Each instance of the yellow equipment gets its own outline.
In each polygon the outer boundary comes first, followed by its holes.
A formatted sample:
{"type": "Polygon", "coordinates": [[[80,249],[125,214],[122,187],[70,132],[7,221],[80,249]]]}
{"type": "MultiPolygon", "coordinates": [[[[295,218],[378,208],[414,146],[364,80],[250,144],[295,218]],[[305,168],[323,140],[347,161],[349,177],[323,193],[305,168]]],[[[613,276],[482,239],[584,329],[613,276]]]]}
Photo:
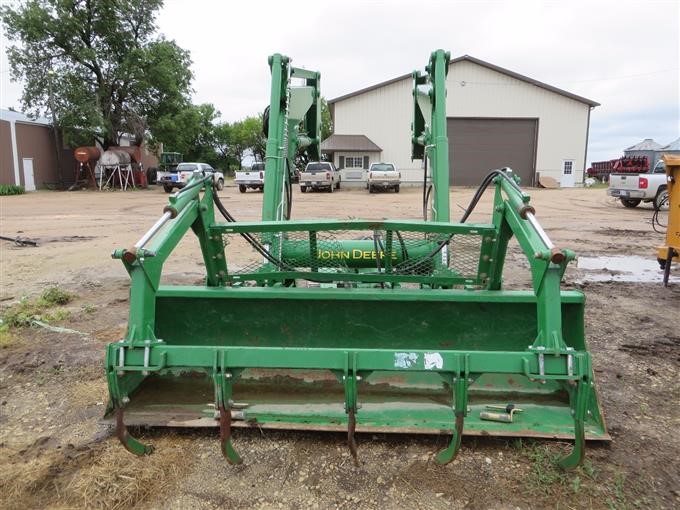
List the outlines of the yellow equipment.
{"type": "Polygon", "coordinates": [[[667,189],[669,206],[668,213],[668,220],[666,232],[666,244],[658,247],[658,259],[664,272],[663,284],[667,287],[672,263],[680,261],[680,168],[680,156],[666,154],[663,157],[667,179],[667,189]]]}

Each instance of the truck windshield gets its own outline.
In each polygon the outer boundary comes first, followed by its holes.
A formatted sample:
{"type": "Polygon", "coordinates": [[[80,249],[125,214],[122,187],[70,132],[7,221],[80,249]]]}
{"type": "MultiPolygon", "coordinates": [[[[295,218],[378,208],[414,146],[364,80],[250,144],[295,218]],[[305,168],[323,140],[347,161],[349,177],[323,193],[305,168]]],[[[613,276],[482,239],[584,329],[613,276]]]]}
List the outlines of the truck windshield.
{"type": "Polygon", "coordinates": [[[375,164],[371,166],[371,171],[383,171],[387,172],[388,171],[395,171],[394,165],[390,164],[375,164]]]}
{"type": "Polygon", "coordinates": [[[312,173],[320,171],[330,171],[331,167],[329,163],[309,163],[304,171],[308,172],[312,172],[312,173]]]}
{"type": "Polygon", "coordinates": [[[182,163],[177,166],[177,170],[178,172],[185,171],[194,171],[198,170],[198,165],[194,164],[186,163],[182,163]]]}
{"type": "Polygon", "coordinates": [[[265,169],[265,167],[264,163],[254,163],[251,168],[251,171],[261,171],[265,169]]]}

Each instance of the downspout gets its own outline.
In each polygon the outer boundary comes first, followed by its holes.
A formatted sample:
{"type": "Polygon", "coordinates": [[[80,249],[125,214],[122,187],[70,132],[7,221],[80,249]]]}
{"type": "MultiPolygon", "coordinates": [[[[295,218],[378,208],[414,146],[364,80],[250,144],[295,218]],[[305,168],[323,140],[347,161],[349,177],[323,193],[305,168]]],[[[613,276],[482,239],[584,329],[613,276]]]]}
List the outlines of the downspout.
{"type": "Polygon", "coordinates": [[[21,185],[20,180],[19,164],[18,155],[17,140],[16,131],[15,120],[9,120],[10,125],[10,129],[12,150],[13,159],[14,175],[15,185],[21,185]]]}
{"type": "Polygon", "coordinates": [[[587,125],[585,147],[583,164],[582,175],[582,183],[585,183],[587,164],[587,154],[589,139],[589,131],[591,111],[595,108],[590,105],[588,110],[587,125]]]}

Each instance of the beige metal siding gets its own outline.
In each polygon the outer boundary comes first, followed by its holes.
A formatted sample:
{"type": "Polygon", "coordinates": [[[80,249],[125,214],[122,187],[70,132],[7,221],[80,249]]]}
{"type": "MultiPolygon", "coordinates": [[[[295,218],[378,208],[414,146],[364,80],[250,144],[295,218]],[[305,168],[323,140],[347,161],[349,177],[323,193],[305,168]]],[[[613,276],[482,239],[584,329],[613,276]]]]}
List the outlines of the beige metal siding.
{"type": "Polygon", "coordinates": [[[582,178],[588,120],[589,105],[580,102],[538,87],[470,62],[462,61],[451,66],[447,79],[447,116],[452,117],[519,117],[539,119],[536,161],[536,171],[560,180],[562,160],[575,160],[575,181],[580,182],[582,178]]]}
{"type": "Polygon", "coordinates": [[[410,158],[410,130],[412,111],[411,80],[402,80],[339,102],[335,104],[334,134],[360,134],[365,135],[382,149],[382,153],[371,157],[371,162],[384,161],[392,162],[401,170],[404,178],[404,170],[411,168],[420,168],[420,162],[412,162],[410,158]]]}
{"type": "MultiPolygon", "coordinates": [[[[486,117],[539,118],[539,124],[536,152],[536,171],[560,180],[562,160],[575,160],[575,182],[580,182],[582,178],[588,120],[589,105],[536,86],[468,61],[462,61],[451,65],[447,79],[447,117],[486,117]]],[[[422,178],[421,161],[410,161],[410,129],[412,113],[411,79],[407,78],[334,103],[335,123],[335,132],[339,134],[365,134],[383,149],[382,158],[395,163],[401,171],[404,181],[416,181],[422,178]]]]}

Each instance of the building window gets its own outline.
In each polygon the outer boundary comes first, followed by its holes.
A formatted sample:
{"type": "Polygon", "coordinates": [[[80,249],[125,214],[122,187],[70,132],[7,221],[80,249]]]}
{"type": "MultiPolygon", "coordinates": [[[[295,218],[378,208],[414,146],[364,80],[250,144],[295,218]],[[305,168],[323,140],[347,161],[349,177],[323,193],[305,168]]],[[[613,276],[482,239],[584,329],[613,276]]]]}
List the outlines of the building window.
{"type": "Polygon", "coordinates": [[[351,156],[345,158],[345,168],[363,168],[363,158],[361,157],[351,157],[351,156]]]}
{"type": "Polygon", "coordinates": [[[564,168],[563,172],[565,175],[569,175],[572,174],[573,161],[565,161],[564,164],[564,168]]]}

